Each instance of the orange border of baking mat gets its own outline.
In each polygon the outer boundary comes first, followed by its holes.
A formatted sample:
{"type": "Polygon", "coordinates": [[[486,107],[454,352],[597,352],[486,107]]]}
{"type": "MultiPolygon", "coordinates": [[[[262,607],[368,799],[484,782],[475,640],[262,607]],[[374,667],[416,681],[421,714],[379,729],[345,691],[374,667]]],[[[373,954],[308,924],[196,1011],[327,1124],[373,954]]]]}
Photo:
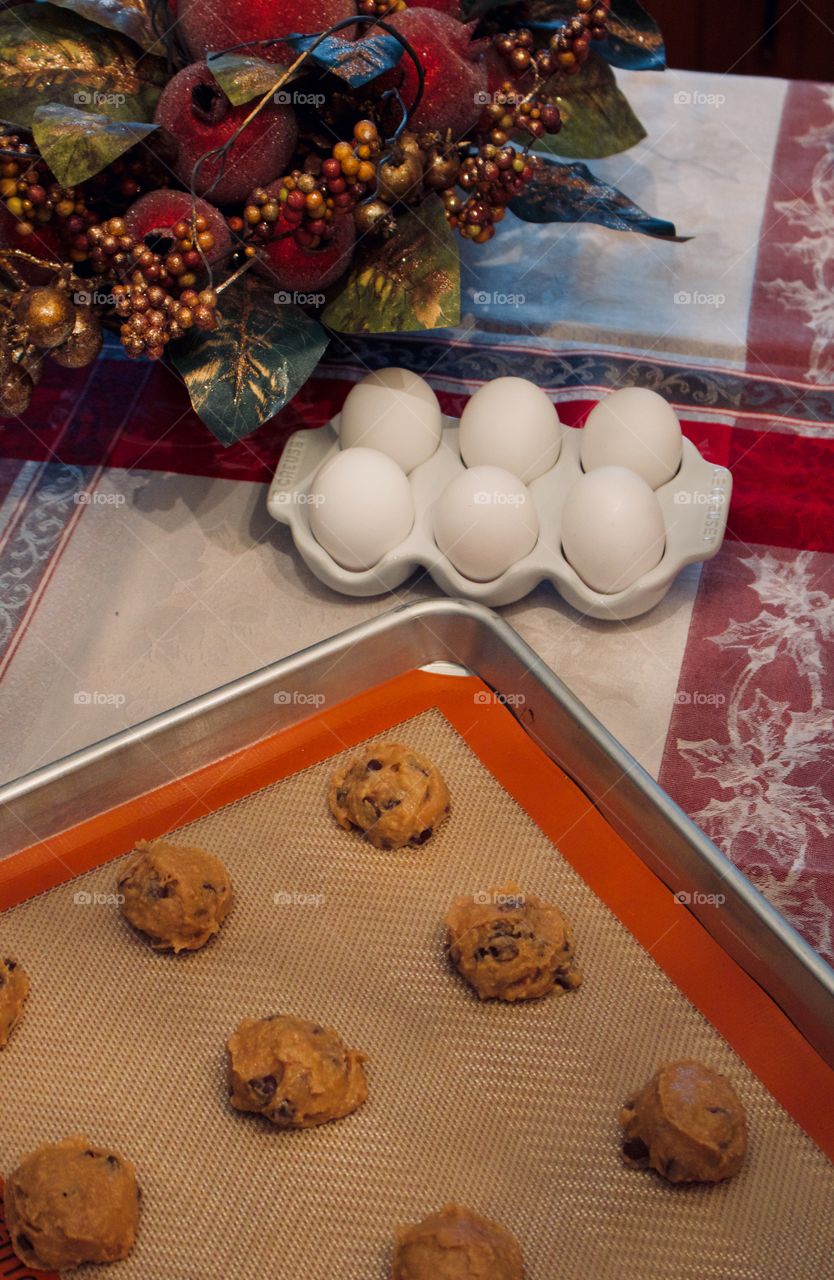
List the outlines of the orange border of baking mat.
{"type": "Polygon", "coordinates": [[[155,838],[272,782],[307,767],[430,708],[437,708],[588,884],[654,958],[667,975],[717,1029],[786,1110],[830,1158],[834,1159],[834,1073],[762,988],[744,972],[672,894],[490,692],[486,702],[474,702],[475,693],[489,690],[479,679],[411,671],[189,775],[83,823],[0,862],[0,909],[5,909],[127,852],[138,836],[155,838]]]}

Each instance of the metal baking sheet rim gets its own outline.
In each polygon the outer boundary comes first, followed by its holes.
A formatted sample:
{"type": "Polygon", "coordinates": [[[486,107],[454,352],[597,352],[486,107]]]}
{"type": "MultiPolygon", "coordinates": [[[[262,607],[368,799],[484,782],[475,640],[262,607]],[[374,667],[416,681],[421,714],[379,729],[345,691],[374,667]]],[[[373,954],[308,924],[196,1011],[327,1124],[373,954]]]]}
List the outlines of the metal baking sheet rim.
{"type": "Polygon", "coordinates": [[[180,777],[317,714],[318,697],[335,704],[415,668],[443,664],[444,670],[476,675],[492,688],[535,741],[576,783],[640,857],[673,892],[689,893],[694,900],[687,906],[724,950],[770,995],[827,1063],[834,1067],[834,972],[597,720],[507,623],[485,606],[469,601],[443,600],[408,605],[389,611],[0,787],[0,854],[2,858],[171,781],[173,759],[180,777]],[[720,907],[711,901],[717,893],[724,896],[720,907]]]}

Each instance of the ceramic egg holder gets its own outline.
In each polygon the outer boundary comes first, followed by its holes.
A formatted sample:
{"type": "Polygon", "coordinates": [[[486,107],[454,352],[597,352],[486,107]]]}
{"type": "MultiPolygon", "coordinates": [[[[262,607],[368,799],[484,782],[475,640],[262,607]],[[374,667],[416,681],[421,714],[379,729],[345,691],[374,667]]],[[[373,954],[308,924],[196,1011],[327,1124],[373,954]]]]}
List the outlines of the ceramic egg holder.
{"type": "Polygon", "coordinates": [[[439,587],[450,596],[468,598],[494,607],[520,600],[542,581],[549,581],[569,604],[586,616],[608,620],[623,620],[647,612],[662,600],[678,573],[688,564],[709,559],[720,549],[725,530],[732,482],[729,470],[705,460],[691,442],[684,437],[681,467],[673,478],[655,491],[663,513],[666,535],[664,553],[658,565],[624,590],[610,596],[590,589],[561,553],[561,512],[566,496],[583,473],[580,462],[581,430],[563,427],[561,451],[555,466],[528,485],[540,522],[539,540],[531,552],[490,582],[477,582],[462,576],[438,548],[433,537],[433,505],[446,486],[464,467],[459,453],[457,420],[444,416],[441,443],[434,455],[413,470],[408,477],[414,498],[415,522],[407,538],[366,571],[352,571],[341,567],[313,537],[309,521],[311,480],[323,463],[339,450],[338,417],[322,429],[297,431],[289,438],[268,494],[268,508],[274,519],[290,526],[297,550],[313,574],[336,591],[353,596],[372,596],[398,589],[416,569],[423,567],[439,587]]]}

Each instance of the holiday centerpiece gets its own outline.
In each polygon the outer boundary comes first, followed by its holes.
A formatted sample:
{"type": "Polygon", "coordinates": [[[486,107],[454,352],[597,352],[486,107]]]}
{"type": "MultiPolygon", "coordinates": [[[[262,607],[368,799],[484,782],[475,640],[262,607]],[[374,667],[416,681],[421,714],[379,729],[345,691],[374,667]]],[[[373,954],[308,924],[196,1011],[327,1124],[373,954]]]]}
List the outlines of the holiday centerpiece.
{"type": "Polygon", "coordinates": [[[460,319],[460,244],[487,244],[508,212],[531,223],[584,220],[653,236],[676,238],[673,225],[647,214],[621,192],[594,177],[582,160],[620,152],[646,135],[615,80],[612,66],[652,70],[665,65],[661,33],[636,0],[432,0],[418,5],[396,0],[58,0],[11,5],[0,12],[0,415],[11,419],[27,409],[46,359],[72,369],[95,359],[110,328],[131,358],[169,359],[182,375],[197,413],[224,444],[242,438],[276,413],[311,375],[332,335],[454,327],[460,319]]]}

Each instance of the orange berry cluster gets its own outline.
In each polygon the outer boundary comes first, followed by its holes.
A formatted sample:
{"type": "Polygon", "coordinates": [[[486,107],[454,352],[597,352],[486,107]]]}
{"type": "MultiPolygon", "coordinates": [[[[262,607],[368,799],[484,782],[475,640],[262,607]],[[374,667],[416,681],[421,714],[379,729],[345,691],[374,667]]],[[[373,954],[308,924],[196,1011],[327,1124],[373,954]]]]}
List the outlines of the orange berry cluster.
{"type": "Polygon", "coordinates": [[[272,237],[279,222],[282,231],[291,232],[301,247],[316,249],[331,236],[333,218],[351,212],[377,181],[377,162],[381,149],[381,140],[376,126],[371,120],[361,120],[354,127],[352,141],[339,141],[333,146],[330,156],[324,158],[312,152],[305,160],[304,168],[294,170],[266,188],[255,189],[244,208],[243,222],[255,239],[267,240],[272,237]]]}

